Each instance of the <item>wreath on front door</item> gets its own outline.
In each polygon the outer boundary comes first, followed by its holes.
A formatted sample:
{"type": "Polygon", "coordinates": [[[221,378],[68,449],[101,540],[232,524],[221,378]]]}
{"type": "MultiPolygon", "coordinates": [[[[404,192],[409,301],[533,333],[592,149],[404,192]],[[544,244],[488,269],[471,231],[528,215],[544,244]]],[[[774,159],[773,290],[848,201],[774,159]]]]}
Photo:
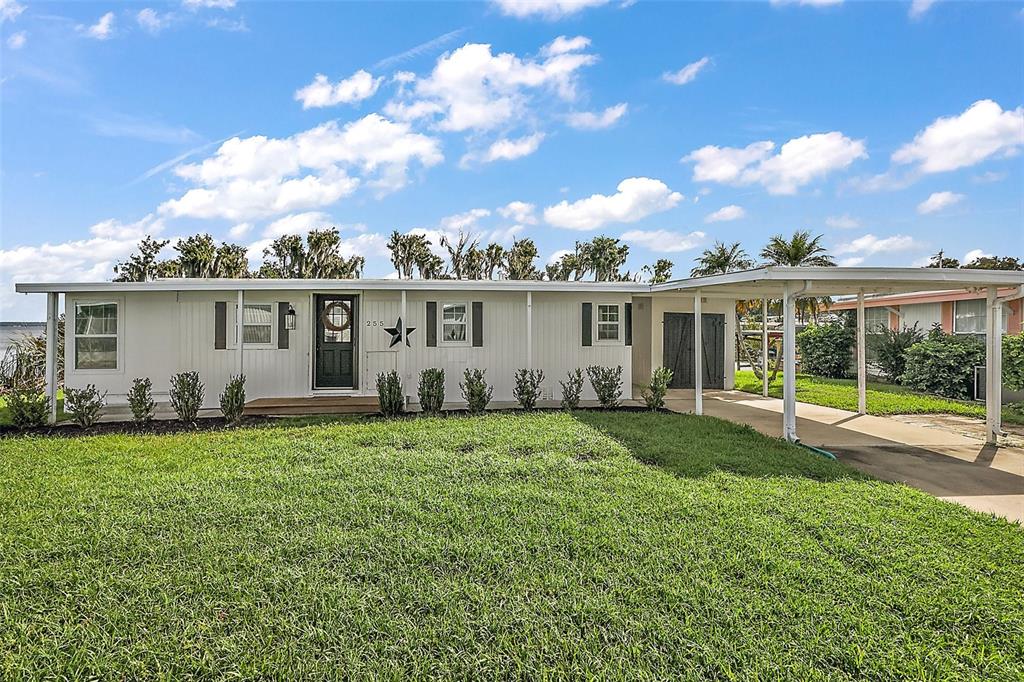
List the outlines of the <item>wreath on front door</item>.
{"type": "Polygon", "coordinates": [[[321,321],[325,329],[335,332],[342,332],[350,328],[352,323],[352,314],[351,307],[347,302],[341,301],[335,301],[325,306],[321,317],[321,321]],[[340,325],[336,325],[331,318],[332,314],[336,308],[340,308],[344,314],[344,322],[340,325]]]}

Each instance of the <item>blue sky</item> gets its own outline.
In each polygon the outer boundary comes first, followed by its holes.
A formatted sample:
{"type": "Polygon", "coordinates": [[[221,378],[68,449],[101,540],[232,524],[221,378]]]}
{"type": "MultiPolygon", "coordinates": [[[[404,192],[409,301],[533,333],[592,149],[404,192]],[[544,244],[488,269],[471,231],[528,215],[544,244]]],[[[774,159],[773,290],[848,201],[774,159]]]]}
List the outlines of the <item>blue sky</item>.
{"type": "Polygon", "coordinates": [[[67,3],[2,0],[0,183],[0,319],[40,319],[42,301],[12,293],[14,280],[104,280],[144,233],[170,239],[200,232],[250,247],[255,263],[266,240],[285,232],[329,225],[341,227],[346,250],[367,256],[366,277],[392,274],[383,244],[391,230],[423,230],[433,238],[462,229],[508,244],[514,236],[534,238],[544,259],[598,234],[621,237],[631,245],[631,270],[667,256],[683,277],[702,248],[716,241],[741,241],[752,255],[774,234],[810,229],[847,265],[919,265],[940,248],[960,259],[970,252],[1024,256],[1024,3],[893,2],[629,3],[594,0],[472,3],[280,3],[204,0],[169,3],[67,3]]]}

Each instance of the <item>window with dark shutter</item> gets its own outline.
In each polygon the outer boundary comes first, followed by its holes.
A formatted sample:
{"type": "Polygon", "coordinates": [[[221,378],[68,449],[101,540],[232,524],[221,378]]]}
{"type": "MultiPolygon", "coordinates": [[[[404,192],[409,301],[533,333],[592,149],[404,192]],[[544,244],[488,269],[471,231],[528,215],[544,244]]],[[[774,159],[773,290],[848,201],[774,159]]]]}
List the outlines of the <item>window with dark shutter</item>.
{"type": "Polygon", "coordinates": [[[426,304],[426,347],[437,347],[437,302],[429,301],[426,304]]]}
{"type": "Polygon", "coordinates": [[[632,346],[632,302],[628,302],[624,304],[624,323],[625,327],[624,334],[624,341],[626,346],[632,346]]]}
{"type": "Polygon", "coordinates": [[[215,349],[227,349],[227,302],[215,302],[215,349]]]}
{"type": "Polygon", "coordinates": [[[286,326],[287,315],[289,308],[289,302],[278,302],[277,320],[278,334],[278,341],[277,345],[278,349],[289,349],[289,332],[286,326]]]}
{"type": "Polygon", "coordinates": [[[582,303],[581,320],[582,346],[592,346],[592,313],[593,303],[582,303]]]}

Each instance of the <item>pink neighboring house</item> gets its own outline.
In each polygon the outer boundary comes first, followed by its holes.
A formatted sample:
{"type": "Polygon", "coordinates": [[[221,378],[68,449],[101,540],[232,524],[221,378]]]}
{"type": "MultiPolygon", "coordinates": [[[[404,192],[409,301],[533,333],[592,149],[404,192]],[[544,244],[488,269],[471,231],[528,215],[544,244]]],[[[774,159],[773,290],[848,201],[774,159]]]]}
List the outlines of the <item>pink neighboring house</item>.
{"type": "MultiPolygon", "coordinates": [[[[978,334],[983,336],[986,332],[986,295],[984,290],[976,292],[961,290],[949,291],[938,291],[874,296],[865,298],[865,317],[869,330],[883,325],[893,330],[916,324],[923,331],[927,331],[937,324],[947,333],[978,334]]],[[[1003,328],[1005,333],[1016,335],[1024,331],[1024,316],[1022,312],[1022,298],[1008,302],[1003,308],[1003,328]]],[[[830,311],[855,310],[857,306],[856,299],[845,299],[832,303],[830,311]]],[[[1007,296],[1015,292],[1013,288],[999,289],[999,296],[1007,296]]]]}

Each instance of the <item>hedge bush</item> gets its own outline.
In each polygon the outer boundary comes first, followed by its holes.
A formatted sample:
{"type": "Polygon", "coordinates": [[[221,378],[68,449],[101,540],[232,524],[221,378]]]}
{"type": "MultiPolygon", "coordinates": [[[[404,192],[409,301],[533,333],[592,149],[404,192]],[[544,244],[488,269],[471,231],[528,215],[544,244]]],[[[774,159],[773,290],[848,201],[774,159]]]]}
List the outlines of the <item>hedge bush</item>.
{"type": "Polygon", "coordinates": [[[912,389],[956,399],[970,399],[973,393],[974,377],[974,367],[985,364],[985,345],[978,337],[962,335],[948,335],[934,328],[925,339],[909,348],[906,354],[906,365],[902,378],[903,384],[912,389]]]}
{"type": "Polygon", "coordinates": [[[920,331],[916,323],[911,327],[904,326],[901,330],[884,329],[870,337],[870,342],[875,354],[875,362],[879,367],[883,376],[891,382],[900,384],[906,365],[906,356],[907,350],[924,339],[926,335],[920,331]]]}
{"type": "Polygon", "coordinates": [[[105,403],[106,393],[101,394],[94,384],[89,384],[84,388],[78,389],[66,387],[64,393],[64,409],[79,426],[86,428],[93,426],[101,416],[105,403]]]}
{"type": "Polygon", "coordinates": [[[524,368],[516,371],[515,376],[515,385],[513,391],[514,396],[524,410],[531,410],[535,408],[541,393],[541,385],[544,379],[544,374],[543,370],[529,370],[524,368]]]}
{"type": "Polygon", "coordinates": [[[1024,333],[1013,335],[1004,335],[1002,339],[1002,347],[1003,381],[1006,389],[1017,391],[1024,391],[1024,333]]]}
{"type": "Polygon", "coordinates": [[[480,414],[484,412],[491,399],[493,392],[493,387],[489,386],[485,378],[486,370],[474,369],[467,368],[464,372],[464,382],[459,382],[463,397],[467,403],[468,409],[471,414],[480,414]]]}
{"type": "Polygon", "coordinates": [[[559,383],[562,389],[561,408],[565,410],[574,410],[578,408],[581,398],[584,384],[583,371],[578,368],[568,373],[566,381],[560,381],[559,383]]]}
{"type": "Polygon", "coordinates": [[[848,375],[852,359],[852,352],[855,340],[854,330],[840,324],[810,325],[797,335],[797,344],[800,353],[801,373],[830,378],[843,378],[848,375]]]}
{"type": "Polygon", "coordinates": [[[622,373],[623,369],[621,365],[614,367],[592,366],[587,368],[587,374],[594,389],[601,407],[606,408],[618,407],[622,393],[622,373]]]}
{"type": "Polygon", "coordinates": [[[445,393],[445,374],[443,369],[437,368],[428,368],[420,372],[418,388],[418,396],[421,410],[424,414],[431,415],[439,414],[443,406],[445,393]]]}
{"type": "Polygon", "coordinates": [[[156,406],[152,396],[152,381],[148,378],[135,378],[127,394],[127,399],[133,415],[134,420],[138,423],[142,423],[149,422],[153,418],[156,406]]]}
{"type": "Polygon", "coordinates": [[[379,373],[376,382],[380,411],[386,417],[394,417],[402,413],[404,409],[404,391],[400,377],[396,369],[391,371],[379,373]]]}

